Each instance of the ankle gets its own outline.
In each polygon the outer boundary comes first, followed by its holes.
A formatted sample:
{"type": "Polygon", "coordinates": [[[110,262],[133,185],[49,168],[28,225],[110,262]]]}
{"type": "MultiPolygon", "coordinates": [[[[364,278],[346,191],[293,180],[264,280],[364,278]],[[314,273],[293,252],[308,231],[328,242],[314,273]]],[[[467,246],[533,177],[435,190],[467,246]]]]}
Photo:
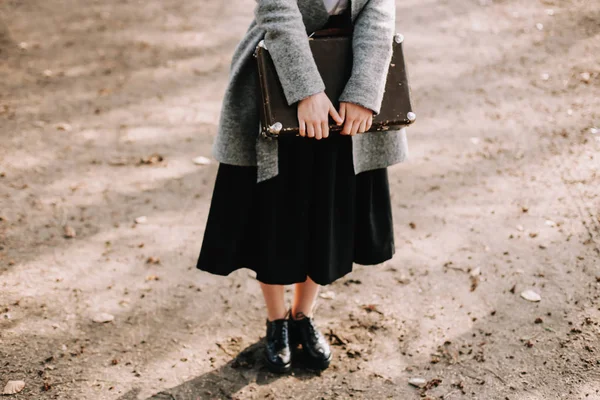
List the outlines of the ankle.
{"type": "Polygon", "coordinates": [[[301,310],[293,310],[293,308],[290,308],[289,314],[292,320],[299,320],[312,317],[312,313],[308,313],[301,310]]]}
{"type": "Polygon", "coordinates": [[[267,321],[272,322],[278,320],[287,319],[288,313],[286,310],[284,313],[275,314],[269,315],[267,315],[267,321]]]}

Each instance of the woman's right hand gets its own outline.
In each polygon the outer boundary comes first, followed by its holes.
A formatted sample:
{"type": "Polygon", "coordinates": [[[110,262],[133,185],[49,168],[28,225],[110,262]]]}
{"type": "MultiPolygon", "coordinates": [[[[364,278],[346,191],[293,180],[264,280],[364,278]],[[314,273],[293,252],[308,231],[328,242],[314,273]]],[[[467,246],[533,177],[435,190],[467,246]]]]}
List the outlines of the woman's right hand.
{"type": "Polygon", "coordinates": [[[319,139],[329,137],[329,115],[331,115],[335,122],[339,125],[343,124],[343,120],[328,97],[323,91],[314,95],[308,97],[302,100],[298,104],[298,116],[300,136],[319,139]]]}

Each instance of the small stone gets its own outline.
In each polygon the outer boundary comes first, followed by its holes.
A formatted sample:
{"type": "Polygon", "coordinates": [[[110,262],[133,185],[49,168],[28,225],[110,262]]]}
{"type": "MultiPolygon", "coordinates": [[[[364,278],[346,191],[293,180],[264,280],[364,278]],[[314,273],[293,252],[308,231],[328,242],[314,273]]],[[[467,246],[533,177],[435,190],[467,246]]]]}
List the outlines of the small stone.
{"type": "Polygon", "coordinates": [[[540,76],[542,80],[547,81],[549,80],[550,76],[548,73],[542,73],[540,76]]]}
{"type": "Polygon", "coordinates": [[[160,258],[151,256],[151,257],[148,258],[146,262],[148,264],[160,264],[160,258]]]}
{"type": "Polygon", "coordinates": [[[424,387],[427,383],[427,380],[422,378],[414,377],[416,378],[410,378],[409,380],[409,384],[416,387],[420,388],[424,387]]]}
{"type": "Polygon", "coordinates": [[[545,223],[547,226],[554,227],[557,225],[554,221],[550,220],[546,220],[545,223]]]}
{"type": "Polygon", "coordinates": [[[536,23],[536,25],[535,25],[537,30],[542,31],[544,29],[544,25],[541,23],[536,23]]]}
{"type": "Polygon", "coordinates": [[[541,301],[541,296],[537,293],[531,290],[526,290],[521,293],[521,297],[529,301],[533,302],[537,302],[541,301]]]}
{"type": "Polygon", "coordinates": [[[114,316],[110,314],[106,313],[100,313],[96,315],[95,315],[92,320],[97,323],[105,323],[110,322],[114,320],[114,316]]]}
{"type": "Polygon", "coordinates": [[[553,16],[555,15],[555,11],[552,9],[546,9],[545,11],[548,16],[553,16]]]}
{"type": "Polygon", "coordinates": [[[192,160],[194,164],[199,165],[207,165],[211,164],[211,160],[209,158],[202,156],[198,156],[192,160]]]}
{"type": "Polygon", "coordinates": [[[331,291],[325,291],[327,292],[320,293],[319,297],[323,298],[324,299],[334,299],[335,297],[335,292],[331,291]]]}
{"type": "Polygon", "coordinates": [[[135,220],[134,220],[136,224],[143,224],[147,223],[147,217],[145,216],[142,216],[135,218],[135,220]]]}
{"type": "Polygon", "coordinates": [[[68,225],[65,225],[63,229],[64,237],[67,238],[75,238],[76,236],[76,232],[74,228],[68,225]]]}
{"type": "Polygon", "coordinates": [[[588,72],[584,72],[580,74],[580,76],[581,80],[585,83],[589,83],[589,82],[591,78],[591,74],[588,72]]]}

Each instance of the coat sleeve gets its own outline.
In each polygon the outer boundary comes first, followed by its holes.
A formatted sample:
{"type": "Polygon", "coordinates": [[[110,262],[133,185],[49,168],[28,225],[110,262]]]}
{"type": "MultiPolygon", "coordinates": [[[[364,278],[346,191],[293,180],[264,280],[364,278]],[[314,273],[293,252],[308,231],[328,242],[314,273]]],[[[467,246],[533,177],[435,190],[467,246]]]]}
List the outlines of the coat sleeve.
{"type": "Polygon", "coordinates": [[[345,102],[355,103],[371,110],[376,114],[380,113],[392,52],[393,36],[395,29],[395,0],[369,0],[360,13],[354,23],[353,44],[353,63],[351,76],[346,85],[339,100],[345,102]]]}
{"type": "Polygon", "coordinates": [[[305,26],[296,0],[258,0],[255,10],[255,15],[258,26],[265,31],[265,43],[273,61],[277,74],[289,106],[311,95],[324,91],[325,87],[311,52],[305,26]]]}

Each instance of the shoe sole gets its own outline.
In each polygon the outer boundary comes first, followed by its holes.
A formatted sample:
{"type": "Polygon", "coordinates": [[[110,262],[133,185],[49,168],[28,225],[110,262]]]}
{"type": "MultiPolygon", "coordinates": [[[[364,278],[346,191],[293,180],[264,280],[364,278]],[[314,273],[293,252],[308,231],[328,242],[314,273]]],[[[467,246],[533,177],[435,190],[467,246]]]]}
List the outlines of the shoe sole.
{"type": "MultiPolygon", "coordinates": [[[[307,365],[313,369],[321,370],[325,370],[329,367],[332,360],[333,353],[330,353],[328,359],[320,359],[312,358],[302,347],[302,351],[306,359],[307,365]]],[[[300,345],[301,347],[300,341],[294,338],[294,339],[290,338],[290,348],[295,349],[300,345]]]]}
{"type": "Polygon", "coordinates": [[[307,354],[305,352],[308,362],[309,366],[315,369],[319,370],[323,370],[327,369],[330,365],[332,358],[332,354],[326,359],[318,359],[312,358],[307,354]]]}
{"type": "Polygon", "coordinates": [[[287,364],[283,365],[280,365],[274,364],[265,356],[264,355],[263,358],[267,367],[271,372],[278,373],[285,373],[290,371],[291,369],[291,362],[287,364]]]}

